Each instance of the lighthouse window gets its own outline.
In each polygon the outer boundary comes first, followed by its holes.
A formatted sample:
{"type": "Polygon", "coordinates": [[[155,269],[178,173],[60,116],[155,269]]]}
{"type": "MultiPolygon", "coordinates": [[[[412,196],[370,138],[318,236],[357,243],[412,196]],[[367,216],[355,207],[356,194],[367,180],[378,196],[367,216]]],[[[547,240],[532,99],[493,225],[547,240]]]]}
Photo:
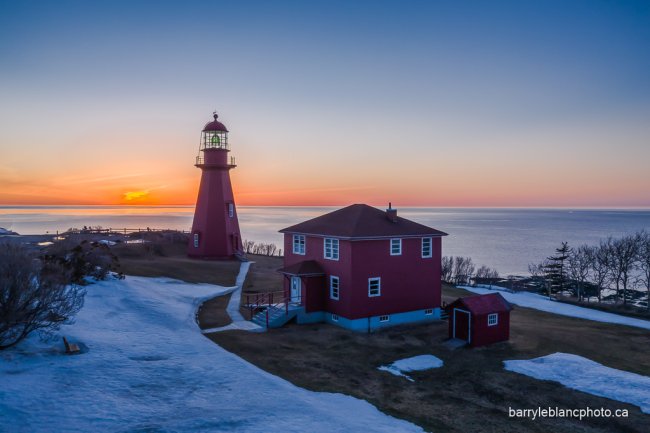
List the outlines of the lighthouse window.
{"type": "Polygon", "coordinates": [[[331,238],[325,238],[324,243],[324,256],[326,259],[337,260],[339,259],[339,240],[331,238]]]}
{"type": "Polygon", "coordinates": [[[368,296],[371,297],[376,297],[381,295],[381,282],[380,277],[372,277],[374,278],[369,278],[368,283],[368,296]]]}
{"type": "Polygon", "coordinates": [[[305,255],[305,236],[303,235],[293,235],[293,253],[296,254],[305,255]]]}
{"type": "Polygon", "coordinates": [[[330,298],[334,300],[338,300],[339,298],[339,277],[335,276],[330,276],[330,298]]]}
{"type": "Polygon", "coordinates": [[[390,254],[393,255],[401,255],[402,253],[402,240],[400,239],[391,239],[390,242],[391,242],[390,247],[390,254]]]}
{"type": "Polygon", "coordinates": [[[234,217],[234,204],[232,203],[228,203],[228,213],[230,218],[234,217]]]}
{"type": "Polygon", "coordinates": [[[199,247],[199,235],[200,234],[196,233],[193,235],[193,239],[194,247],[197,248],[199,247]]]}
{"type": "Polygon", "coordinates": [[[432,238],[422,238],[422,258],[431,258],[432,256],[432,238]]]}

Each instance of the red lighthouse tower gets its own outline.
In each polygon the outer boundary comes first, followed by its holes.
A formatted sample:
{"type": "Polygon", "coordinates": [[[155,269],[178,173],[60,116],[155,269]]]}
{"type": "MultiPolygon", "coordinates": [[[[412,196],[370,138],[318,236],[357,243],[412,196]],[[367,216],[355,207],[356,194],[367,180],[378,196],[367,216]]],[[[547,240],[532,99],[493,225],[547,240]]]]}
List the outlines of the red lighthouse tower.
{"type": "Polygon", "coordinates": [[[242,252],[242,243],[229,171],[236,166],[233,157],[228,158],[229,147],[228,142],[228,130],[222,123],[217,120],[218,115],[214,112],[214,120],[206,124],[202,131],[200,147],[195,166],[203,170],[188,248],[189,257],[212,259],[229,259],[242,252]]]}

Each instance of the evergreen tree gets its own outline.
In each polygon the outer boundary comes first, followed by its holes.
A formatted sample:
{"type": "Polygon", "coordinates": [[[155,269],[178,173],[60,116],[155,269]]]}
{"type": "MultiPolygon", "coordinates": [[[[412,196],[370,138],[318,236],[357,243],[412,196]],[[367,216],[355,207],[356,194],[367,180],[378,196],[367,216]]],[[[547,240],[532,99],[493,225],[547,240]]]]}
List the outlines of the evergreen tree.
{"type": "Polygon", "coordinates": [[[571,252],[571,248],[568,246],[568,242],[562,242],[561,246],[555,250],[555,255],[547,258],[548,262],[545,267],[544,272],[545,270],[546,277],[549,282],[548,287],[548,293],[550,299],[554,292],[555,293],[561,292],[565,289],[567,284],[566,271],[566,262],[571,252]]]}

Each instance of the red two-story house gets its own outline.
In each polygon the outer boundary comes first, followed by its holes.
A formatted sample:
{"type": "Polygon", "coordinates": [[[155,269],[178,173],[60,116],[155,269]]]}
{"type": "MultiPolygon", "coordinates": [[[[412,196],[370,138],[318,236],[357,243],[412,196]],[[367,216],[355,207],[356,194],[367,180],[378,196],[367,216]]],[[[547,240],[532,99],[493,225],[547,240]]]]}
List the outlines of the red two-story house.
{"type": "Polygon", "coordinates": [[[397,210],[389,206],[386,212],[364,204],[355,204],[284,229],[284,267],[279,270],[284,276],[284,289],[292,304],[302,306],[296,318],[299,323],[327,322],[358,331],[370,331],[387,326],[440,319],[441,293],[441,239],[446,233],[397,216],[397,210]]]}

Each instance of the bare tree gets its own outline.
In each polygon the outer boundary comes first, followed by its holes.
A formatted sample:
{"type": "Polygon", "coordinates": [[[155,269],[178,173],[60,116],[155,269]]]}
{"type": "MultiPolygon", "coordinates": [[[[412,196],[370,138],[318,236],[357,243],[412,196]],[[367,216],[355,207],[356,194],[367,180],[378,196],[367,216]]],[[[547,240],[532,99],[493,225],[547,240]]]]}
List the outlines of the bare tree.
{"type": "Polygon", "coordinates": [[[622,288],[623,305],[627,304],[627,291],[630,284],[632,275],[637,261],[640,243],[638,235],[629,235],[618,239],[614,239],[611,244],[612,248],[611,252],[612,254],[612,275],[613,275],[617,293],[616,297],[617,303],[622,288]]]}
{"type": "Polygon", "coordinates": [[[70,323],[73,317],[83,306],[84,290],[75,285],[67,285],[68,276],[64,269],[53,263],[42,265],[24,246],[17,244],[1,244],[0,249],[0,350],[13,346],[35,331],[50,332],[57,330],[61,324],[70,323]]]}
{"type": "Polygon", "coordinates": [[[639,278],[640,282],[645,286],[647,293],[647,308],[650,312],[650,234],[644,230],[638,234],[639,247],[637,260],[639,269],[641,274],[639,278]]]}
{"type": "Polygon", "coordinates": [[[471,257],[465,257],[457,256],[454,258],[453,271],[453,278],[456,284],[468,284],[475,270],[475,266],[472,261],[471,257]]]}
{"type": "Polygon", "coordinates": [[[442,281],[448,282],[452,281],[453,270],[454,256],[443,256],[441,260],[441,277],[442,281]]]}
{"type": "Polygon", "coordinates": [[[528,264],[528,269],[531,276],[538,280],[541,280],[542,285],[548,296],[550,300],[552,296],[550,280],[547,275],[547,270],[550,264],[550,260],[545,260],[537,264],[533,263],[528,264]]]}
{"type": "Polygon", "coordinates": [[[591,254],[591,248],[585,244],[576,249],[570,250],[568,259],[567,260],[567,272],[570,279],[575,283],[578,301],[582,301],[583,299],[585,285],[587,284],[592,261],[591,254]]]}
{"type": "Polygon", "coordinates": [[[603,241],[596,247],[591,247],[589,252],[590,260],[590,270],[591,282],[595,285],[597,292],[598,302],[602,302],[602,290],[608,287],[612,280],[612,238],[610,237],[603,241]]]}

